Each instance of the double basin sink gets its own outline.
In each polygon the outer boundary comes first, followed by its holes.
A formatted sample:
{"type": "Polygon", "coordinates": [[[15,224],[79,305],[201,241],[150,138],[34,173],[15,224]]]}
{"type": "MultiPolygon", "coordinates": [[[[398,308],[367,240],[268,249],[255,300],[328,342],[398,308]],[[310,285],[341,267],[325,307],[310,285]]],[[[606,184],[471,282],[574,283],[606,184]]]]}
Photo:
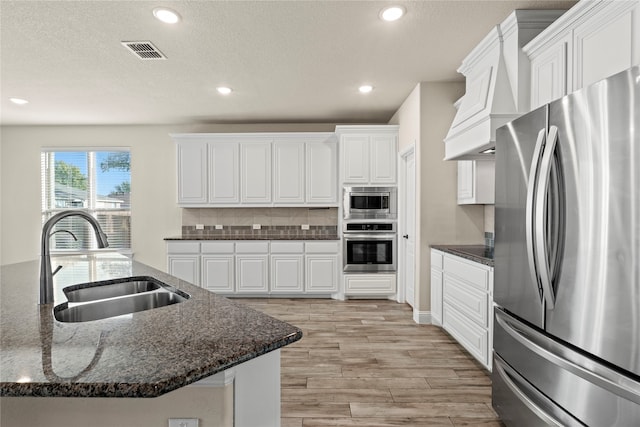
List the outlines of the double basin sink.
{"type": "Polygon", "coordinates": [[[152,277],[146,276],[139,276],[107,281],[68,286],[63,291],[68,301],[54,307],[54,318],[61,322],[83,322],[110,318],[163,307],[183,302],[190,298],[190,295],[152,277]]]}

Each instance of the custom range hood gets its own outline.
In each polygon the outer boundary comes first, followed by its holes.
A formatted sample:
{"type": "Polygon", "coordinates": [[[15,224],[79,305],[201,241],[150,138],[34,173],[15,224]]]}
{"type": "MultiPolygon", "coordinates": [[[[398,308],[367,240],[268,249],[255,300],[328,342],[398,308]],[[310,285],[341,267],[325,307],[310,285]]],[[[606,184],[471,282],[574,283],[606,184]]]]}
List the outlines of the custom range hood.
{"type": "Polygon", "coordinates": [[[494,160],[495,134],[496,129],[530,110],[530,66],[529,59],[522,51],[522,47],[564,13],[564,10],[515,10],[502,23],[493,28],[485,38],[466,57],[457,71],[466,77],[466,94],[455,104],[458,110],[450,129],[445,139],[445,160],[494,160]]]}

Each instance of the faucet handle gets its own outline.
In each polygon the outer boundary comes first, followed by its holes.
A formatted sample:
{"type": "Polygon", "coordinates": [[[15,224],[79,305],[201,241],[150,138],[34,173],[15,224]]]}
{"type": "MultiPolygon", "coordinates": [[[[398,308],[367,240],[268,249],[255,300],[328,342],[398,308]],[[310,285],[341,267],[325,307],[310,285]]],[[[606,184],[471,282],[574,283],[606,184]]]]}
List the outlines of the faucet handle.
{"type": "Polygon", "coordinates": [[[55,270],[54,272],[53,270],[52,276],[56,274],[58,271],[62,269],[62,265],[59,265],[55,270]]]}

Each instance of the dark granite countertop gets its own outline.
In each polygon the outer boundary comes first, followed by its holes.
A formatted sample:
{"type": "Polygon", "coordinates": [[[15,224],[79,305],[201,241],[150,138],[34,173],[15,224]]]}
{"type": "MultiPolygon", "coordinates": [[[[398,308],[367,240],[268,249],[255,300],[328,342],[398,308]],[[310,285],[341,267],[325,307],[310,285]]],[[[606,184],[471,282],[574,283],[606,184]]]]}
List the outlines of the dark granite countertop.
{"type": "Polygon", "coordinates": [[[494,266],[494,255],[493,248],[482,245],[431,245],[431,248],[447,253],[458,256],[492,267],[494,266]]]}
{"type": "Polygon", "coordinates": [[[105,397],[155,397],[197,381],[299,340],[303,334],[298,328],[215,294],[123,256],[103,253],[86,256],[70,256],[54,258],[53,264],[64,266],[54,278],[55,304],[38,305],[39,285],[39,260],[0,267],[0,396],[105,397]],[[151,276],[189,294],[191,298],[179,304],[107,319],[80,323],[61,323],[54,319],[52,312],[54,306],[66,301],[62,288],[68,285],[132,276],[151,276]]]}

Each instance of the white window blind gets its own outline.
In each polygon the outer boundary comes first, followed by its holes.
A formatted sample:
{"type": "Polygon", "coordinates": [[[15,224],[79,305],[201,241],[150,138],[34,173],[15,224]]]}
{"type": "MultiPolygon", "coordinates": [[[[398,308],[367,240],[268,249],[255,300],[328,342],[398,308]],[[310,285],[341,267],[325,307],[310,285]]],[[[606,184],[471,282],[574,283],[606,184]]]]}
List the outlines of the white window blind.
{"type": "MultiPolygon", "coordinates": [[[[87,211],[96,218],[107,235],[110,249],[123,252],[129,252],[131,248],[131,209],[130,198],[131,192],[130,151],[122,149],[83,151],[73,151],[58,149],[45,149],[41,154],[42,190],[42,224],[57,212],[70,209],[81,209],[87,211]]],[[[94,231],[87,221],[77,216],[71,216],[59,221],[54,228],[50,238],[52,252],[70,251],[77,252],[87,252],[97,248],[94,231]]]]}

